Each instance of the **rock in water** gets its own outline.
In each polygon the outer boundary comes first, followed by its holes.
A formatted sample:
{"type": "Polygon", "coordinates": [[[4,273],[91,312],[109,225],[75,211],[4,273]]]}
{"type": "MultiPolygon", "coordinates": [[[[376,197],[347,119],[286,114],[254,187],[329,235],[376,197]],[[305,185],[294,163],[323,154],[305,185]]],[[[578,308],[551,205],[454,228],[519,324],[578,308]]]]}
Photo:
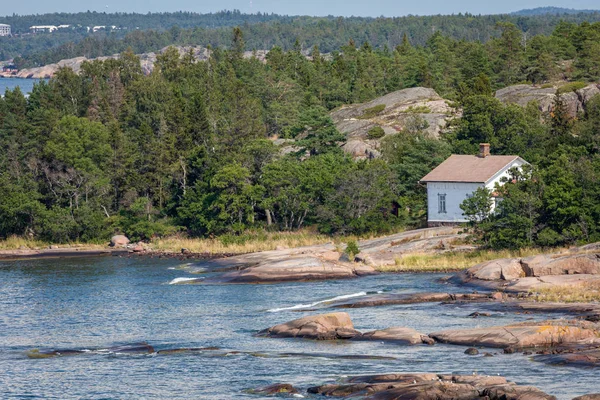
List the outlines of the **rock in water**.
{"type": "Polygon", "coordinates": [[[126,236],[122,235],[116,235],[111,238],[110,245],[110,247],[123,247],[127,246],[130,242],[130,241],[126,236]]]}
{"type": "Polygon", "coordinates": [[[549,395],[534,387],[526,386],[520,386],[501,377],[447,375],[423,374],[388,374],[385,375],[361,376],[347,379],[341,383],[329,384],[308,388],[309,393],[324,396],[362,398],[382,400],[402,399],[407,400],[425,400],[434,399],[441,400],[460,399],[464,400],[473,399],[517,399],[540,400],[555,400],[555,397],[549,395]]]}
{"type": "Polygon", "coordinates": [[[479,353],[479,351],[477,349],[473,348],[468,348],[464,353],[468,355],[478,355],[479,353]]]}
{"type": "Polygon", "coordinates": [[[283,324],[277,325],[259,332],[256,336],[270,337],[275,338],[301,338],[319,340],[349,339],[361,334],[355,330],[349,315],[344,312],[335,313],[310,316],[294,320],[283,324]]]}
{"type": "Polygon", "coordinates": [[[296,394],[300,392],[290,384],[273,384],[268,386],[248,390],[247,393],[251,394],[260,395],[272,396],[280,394],[296,394]]]}
{"type": "Polygon", "coordinates": [[[583,322],[556,320],[557,321],[530,322],[498,327],[447,330],[430,334],[429,336],[440,342],[460,345],[520,349],[524,348],[557,346],[561,344],[599,341],[598,332],[593,324],[583,322]]]}
{"type": "Polygon", "coordinates": [[[391,342],[414,345],[426,343],[427,344],[433,344],[431,339],[411,328],[399,327],[394,327],[386,329],[367,332],[360,336],[356,336],[353,340],[367,340],[387,342],[391,342]]]}

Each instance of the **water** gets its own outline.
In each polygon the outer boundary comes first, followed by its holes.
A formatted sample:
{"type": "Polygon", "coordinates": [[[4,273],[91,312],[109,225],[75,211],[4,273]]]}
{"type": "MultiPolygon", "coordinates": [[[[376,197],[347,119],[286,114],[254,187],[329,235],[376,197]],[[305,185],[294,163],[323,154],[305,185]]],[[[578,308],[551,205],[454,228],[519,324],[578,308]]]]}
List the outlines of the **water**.
{"type": "Polygon", "coordinates": [[[26,94],[30,93],[33,89],[34,84],[41,80],[35,79],[11,78],[0,78],[0,94],[2,97],[7,89],[14,90],[15,87],[19,86],[22,92],[26,94]]]}
{"type": "MultiPolygon", "coordinates": [[[[344,375],[392,372],[424,372],[502,375],[518,383],[534,385],[563,399],[600,390],[596,370],[567,367],[552,367],[535,362],[520,354],[498,354],[492,358],[464,355],[464,347],[445,345],[411,347],[371,342],[332,343],[302,340],[254,338],[253,332],[315,312],[298,312],[297,305],[310,305],[330,298],[376,292],[457,291],[462,289],[437,282],[440,275],[384,275],[341,281],[268,285],[169,285],[174,279],[194,277],[181,269],[178,260],[103,258],[0,262],[0,385],[2,398],[87,399],[201,399],[262,398],[244,393],[244,389],[280,382],[290,383],[303,387],[332,381],[344,375]],[[268,353],[272,357],[259,357],[249,354],[211,355],[207,354],[143,355],[105,353],[43,359],[28,359],[24,352],[34,349],[47,350],[64,348],[97,349],[147,340],[156,349],[215,346],[230,350],[268,353]],[[394,360],[340,359],[334,355],[368,355],[394,357],[394,360]],[[287,353],[323,353],[331,357],[273,357],[287,353]]],[[[476,305],[460,306],[420,304],[348,310],[358,330],[369,330],[394,326],[408,326],[425,333],[447,328],[497,325],[527,319],[531,315],[495,314],[489,318],[472,319],[466,316],[478,309],[476,305]]]]}

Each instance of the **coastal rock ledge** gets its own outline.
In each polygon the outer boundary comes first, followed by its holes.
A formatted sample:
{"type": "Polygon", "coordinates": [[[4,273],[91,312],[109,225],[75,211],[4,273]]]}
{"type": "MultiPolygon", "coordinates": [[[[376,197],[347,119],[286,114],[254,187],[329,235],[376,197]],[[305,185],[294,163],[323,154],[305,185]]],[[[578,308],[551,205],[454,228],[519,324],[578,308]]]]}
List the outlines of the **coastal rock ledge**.
{"type": "Polygon", "coordinates": [[[380,400],[405,399],[416,400],[445,400],[456,399],[467,400],[471,399],[506,400],[511,399],[548,400],[556,398],[532,386],[521,386],[508,381],[504,377],[496,376],[470,375],[466,376],[425,373],[410,374],[390,373],[391,374],[351,377],[339,383],[322,385],[308,388],[308,393],[332,397],[341,397],[364,398],[380,400]]]}
{"type": "Polygon", "coordinates": [[[374,341],[389,342],[399,344],[413,345],[422,344],[434,344],[433,339],[410,328],[400,327],[395,327],[363,333],[359,331],[355,330],[349,314],[342,312],[323,314],[305,317],[281,324],[272,327],[259,332],[255,335],[260,337],[281,338],[300,338],[316,340],[351,340],[374,341]]]}

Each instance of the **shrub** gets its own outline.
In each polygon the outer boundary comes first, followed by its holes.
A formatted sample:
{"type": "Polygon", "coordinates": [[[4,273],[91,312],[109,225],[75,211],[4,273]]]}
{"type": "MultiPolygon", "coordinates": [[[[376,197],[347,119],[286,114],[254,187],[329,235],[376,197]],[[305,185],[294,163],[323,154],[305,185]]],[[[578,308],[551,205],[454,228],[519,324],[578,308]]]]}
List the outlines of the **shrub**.
{"type": "Polygon", "coordinates": [[[576,91],[586,87],[588,85],[584,82],[578,81],[574,82],[571,82],[564,85],[558,88],[558,94],[563,94],[571,92],[576,92],[576,91]]]}
{"type": "Polygon", "coordinates": [[[416,114],[427,114],[431,113],[431,109],[427,106],[426,105],[423,105],[419,106],[410,106],[405,110],[401,112],[403,113],[416,114]]]}
{"type": "Polygon", "coordinates": [[[363,119],[367,119],[372,118],[376,116],[386,109],[386,105],[384,104],[380,104],[373,107],[365,109],[362,115],[358,118],[363,119]]]}
{"type": "Polygon", "coordinates": [[[367,136],[370,139],[378,139],[383,137],[384,135],[385,137],[385,131],[379,126],[375,126],[368,131],[367,136]]]}
{"type": "Polygon", "coordinates": [[[360,253],[360,251],[358,245],[355,241],[349,241],[346,246],[345,253],[348,257],[350,261],[354,261],[355,256],[360,253]]]}

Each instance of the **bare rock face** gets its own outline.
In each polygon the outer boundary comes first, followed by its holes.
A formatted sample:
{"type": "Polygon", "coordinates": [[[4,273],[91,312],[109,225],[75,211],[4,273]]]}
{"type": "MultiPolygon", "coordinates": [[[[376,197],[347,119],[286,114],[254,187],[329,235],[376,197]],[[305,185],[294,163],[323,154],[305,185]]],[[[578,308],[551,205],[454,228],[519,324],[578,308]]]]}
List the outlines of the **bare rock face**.
{"type": "MultiPolygon", "coordinates": [[[[530,85],[516,85],[497,90],[495,97],[504,103],[513,103],[524,107],[529,103],[533,101],[537,102],[539,107],[540,111],[547,113],[553,111],[555,98],[558,87],[550,87],[546,88],[530,85]]],[[[561,97],[567,109],[569,115],[573,118],[583,111],[591,98],[600,93],[600,89],[597,84],[592,84],[585,87],[574,92],[562,93],[561,97]]]]}
{"type": "Polygon", "coordinates": [[[385,329],[368,332],[354,338],[356,340],[364,340],[388,342],[393,342],[412,345],[422,344],[424,343],[429,344],[433,344],[433,340],[426,335],[424,335],[411,328],[399,327],[385,329]]]}
{"type": "Polygon", "coordinates": [[[111,238],[110,245],[112,247],[123,247],[127,246],[130,242],[130,241],[126,236],[122,235],[116,235],[111,238]]]}
{"type": "Polygon", "coordinates": [[[460,345],[518,349],[538,347],[547,347],[570,343],[595,342],[599,341],[599,333],[596,327],[591,323],[558,320],[554,321],[532,322],[504,326],[472,329],[456,329],[432,333],[428,336],[440,342],[460,345]]]}
{"type": "Polygon", "coordinates": [[[424,123],[424,132],[433,137],[438,137],[449,119],[458,114],[457,110],[449,106],[448,102],[439,96],[434,89],[418,87],[396,91],[366,103],[343,106],[332,112],[331,116],[335,123],[338,130],[347,136],[347,143],[342,146],[343,150],[357,159],[372,158],[380,157],[379,149],[380,139],[368,139],[368,133],[371,128],[380,127],[384,130],[385,135],[391,135],[403,131],[413,129],[415,124],[420,125],[424,123]],[[380,112],[369,112],[375,107],[383,108],[380,112]]]}
{"type": "Polygon", "coordinates": [[[468,270],[469,275],[474,278],[484,280],[511,280],[526,276],[524,272],[519,259],[513,258],[506,258],[504,259],[500,259],[484,262],[473,267],[468,270]]]}
{"type": "Polygon", "coordinates": [[[283,324],[277,325],[257,333],[258,336],[277,338],[301,338],[319,340],[349,339],[361,334],[355,330],[349,315],[343,311],[338,313],[324,314],[297,319],[283,324]]]}
{"type": "Polygon", "coordinates": [[[562,275],[585,274],[593,275],[600,274],[600,258],[598,254],[585,254],[583,255],[572,255],[556,258],[546,255],[542,255],[526,258],[521,261],[525,275],[529,277],[542,277],[552,275],[562,275]]]}
{"type": "Polygon", "coordinates": [[[471,376],[425,374],[394,374],[362,376],[347,379],[341,383],[323,385],[309,388],[308,393],[331,397],[341,397],[364,398],[380,400],[395,400],[399,399],[414,400],[451,400],[486,399],[491,400],[502,399],[555,400],[553,396],[547,394],[534,387],[526,386],[520,386],[499,376],[493,377],[475,375],[471,376]]]}

